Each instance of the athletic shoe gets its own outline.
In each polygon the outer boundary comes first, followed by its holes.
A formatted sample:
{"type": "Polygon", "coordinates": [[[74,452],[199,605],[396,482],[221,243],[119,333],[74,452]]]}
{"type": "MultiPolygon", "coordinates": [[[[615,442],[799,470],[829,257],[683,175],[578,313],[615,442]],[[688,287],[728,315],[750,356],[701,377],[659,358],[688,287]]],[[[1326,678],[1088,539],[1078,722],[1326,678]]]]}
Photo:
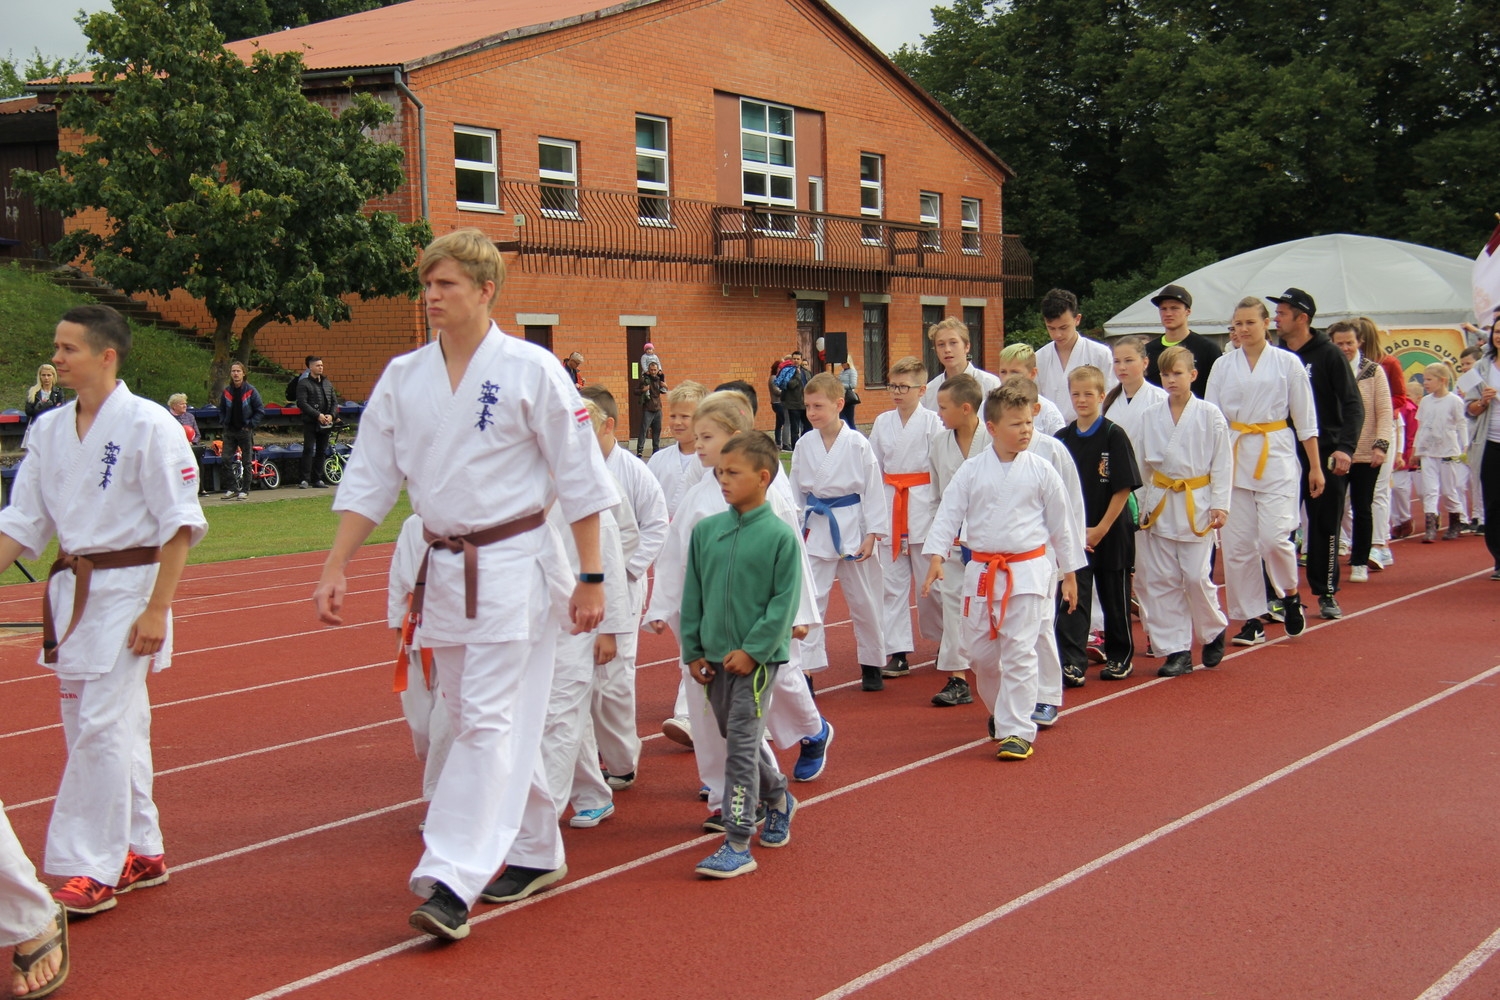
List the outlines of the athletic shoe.
{"type": "Polygon", "coordinates": [[[887,663],[881,670],[882,677],[893,678],[907,676],[911,670],[906,653],[897,653],[890,656],[887,663]]]}
{"type": "Polygon", "coordinates": [[[1439,523],[1437,515],[1433,514],[1425,514],[1425,528],[1422,543],[1435,543],[1438,539],[1438,533],[1439,523]]]}
{"type": "MultiPolygon", "coordinates": [[[[1036,704],[1030,719],[1040,728],[1050,728],[1058,718],[1058,706],[1047,704],[1036,704]]],[[[994,725],[992,715],[989,722],[990,736],[994,739],[994,725]]]]}
{"type": "Polygon", "coordinates": [[[613,790],[624,790],[632,787],[636,780],[636,772],[632,771],[624,775],[614,775],[610,774],[606,771],[604,774],[606,784],[613,790]]]}
{"type": "Polygon", "coordinates": [[[1284,601],[1278,597],[1274,599],[1268,599],[1268,611],[1263,617],[1270,622],[1285,623],[1284,605],[1284,601]]]}
{"type": "Polygon", "coordinates": [[[1284,627],[1287,636],[1298,636],[1304,632],[1306,625],[1303,608],[1300,599],[1300,595],[1291,595],[1283,598],[1284,627]]]}
{"type": "Polygon", "coordinates": [[[1148,658],[1163,658],[1163,654],[1155,651],[1149,639],[1142,655],[1148,658]]]}
{"type": "Polygon", "coordinates": [[[1336,620],[1341,618],[1343,613],[1334,596],[1332,594],[1319,597],[1320,616],[1324,619],[1331,620],[1336,620]]]}
{"type": "Polygon", "coordinates": [[[1410,519],[1393,526],[1390,531],[1390,536],[1393,540],[1407,537],[1412,534],[1413,528],[1412,521],[1410,519]]]}
{"type": "Polygon", "coordinates": [[[768,807],[765,822],[759,840],[761,846],[769,848],[778,848],[786,846],[790,841],[790,824],[797,807],[797,801],[788,789],[784,794],[785,810],[779,810],[774,807],[768,807]]]}
{"type": "Polygon", "coordinates": [[[602,807],[578,811],[569,819],[569,826],[575,828],[589,828],[596,827],[601,822],[611,816],[616,809],[611,801],[602,807]]]}
{"type": "Polygon", "coordinates": [[[164,855],[144,856],[129,850],[120,880],[115,887],[115,894],[124,894],[135,888],[143,888],[155,886],[165,883],[169,880],[169,874],[164,861],[164,855]]]}
{"type": "Polygon", "coordinates": [[[991,740],[997,739],[994,716],[991,714],[988,718],[987,727],[988,735],[991,740]]]}
{"type": "Polygon", "coordinates": [[[299,489],[306,489],[310,488],[309,481],[304,480],[299,483],[299,489]]]}
{"type": "Polygon", "coordinates": [[[882,691],[884,688],[882,667],[866,665],[861,664],[862,675],[861,690],[868,692],[882,691]]]}
{"type": "Polygon", "coordinates": [[[516,865],[508,865],[499,877],[492,881],[481,894],[480,899],[488,903],[503,903],[521,900],[562,880],[567,874],[567,864],[553,870],[523,867],[516,865]]]}
{"type": "Polygon", "coordinates": [[[1461,533],[1462,523],[1456,516],[1450,515],[1447,527],[1442,536],[1443,540],[1455,540],[1459,538],[1461,533]]]}
{"type": "Polygon", "coordinates": [[[1186,651],[1180,651],[1169,655],[1164,664],[1157,670],[1157,677],[1176,677],[1191,673],[1193,669],[1193,664],[1190,652],[1186,651]]]}
{"type": "MultiPolygon", "coordinates": [[[[711,833],[725,833],[726,831],[721,810],[714,810],[703,822],[701,827],[704,832],[711,833]]],[[[767,814],[767,808],[764,803],[758,803],[756,813],[756,826],[760,825],[765,821],[767,814]]]]}
{"type": "Polygon", "coordinates": [[[320,479],[313,482],[312,487],[320,489],[324,489],[328,488],[328,483],[320,479]]]}
{"type": "Polygon", "coordinates": [[[972,695],[970,686],[964,678],[954,676],[950,676],[944,688],[931,698],[931,704],[940,707],[950,707],[972,703],[972,695]]]}
{"type": "Polygon", "coordinates": [[[996,756],[1002,760],[1024,760],[1033,755],[1033,747],[1031,743],[1017,735],[1010,735],[1000,741],[996,756]]]}
{"type": "Polygon", "coordinates": [[[691,724],[688,718],[675,716],[664,721],[661,727],[661,732],[666,738],[687,748],[693,748],[691,724]]]}
{"type": "Polygon", "coordinates": [[[1369,581],[1369,566],[1353,566],[1350,571],[1349,578],[1350,582],[1355,582],[1364,583],[1369,581]]]}
{"type": "Polygon", "coordinates": [[[432,936],[454,941],[463,939],[469,935],[468,909],[460,898],[444,883],[439,881],[434,884],[433,891],[429,899],[410,914],[409,923],[413,928],[432,936]]]}
{"type": "Polygon", "coordinates": [[[701,876],[722,879],[727,879],[755,871],[758,867],[749,850],[736,851],[725,842],[713,854],[698,863],[694,871],[701,876]]]}
{"type": "Polygon", "coordinates": [[[1086,682],[1086,675],[1083,668],[1070,664],[1062,664],[1061,669],[1064,687],[1075,688],[1082,687],[1086,682]]]}
{"type": "Polygon", "coordinates": [[[1217,667],[1223,660],[1227,630],[1220,632],[1216,638],[1204,645],[1202,652],[1203,665],[1208,668],[1217,667]]]}
{"type": "Polygon", "coordinates": [[[1371,569],[1381,568],[1379,569],[1389,568],[1394,562],[1394,557],[1388,545],[1378,545],[1371,548],[1371,569]]]}
{"type": "Polygon", "coordinates": [[[834,729],[825,718],[816,737],[807,737],[800,740],[799,756],[794,766],[793,776],[796,781],[803,782],[810,781],[818,777],[823,771],[826,765],[826,755],[828,747],[834,735],[834,729]]]}
{"type": "Polygon", "coordinates": [[[1497,570],[1488,578],[1492,581],[1500,581],[1500,568],[1495,569],[1497,570]]]}
{"type": "Polygon", "coordinates": [[[1483,535],[1485,531],[1484,523],[1477,518],[1470,521],[1465,529],[1468,533],[1476,535],[1483,535]]]}
{"type": "Polygon", "coordinates": [[[711,791],[710,787],[706,785],[701,785],[698,794],[699,799],[702,801],[707,801],[711,791]]]}
{"type": "Polygon", "coordinates": [[[1233,644],[1241,646],[1252,646],[1262,644],[1266,642],[1264,627],[1259,618],[1253,618],[1248,620],[1232,639],[1233,644]]]}
{"type": "Polygon", "coordinates": [[[60,888],[52,891],[52,898],[62,904],[68,913],[76,915],[87,915],[99,913],[114,908],[117,904],[115,889],[86,876],[76,876],[71,878],[60,888]]]}
{"type": "Polygon", "coordinates": [[[248,492],[241,491],[237,495],[237,500],[248,500],[249,496],[248,492]]]}
{"type": "Polygon", "coordinates": [[[1090,632],[1086,647],[1086,656],[1092,662],[1101,664],[1106,662],[1107,658],[1104,651],[1104,638],[1102,632],[1090,632]]]}
{"type": "Polygon", "coordinates": [[[1127,678],[1133,673],[1133,664],[1128,662],[1121,663],[1113,662],[1108,662],[1101,670],[1099,675],[1101,680],[1122,680],[1127,678]]]}
{"type": "Polygon", "coordinates": [[[231,500],[235,498],[237,494],[235,490],[229,490],[224,493],[222,499],[227,500],[231,500]]]}

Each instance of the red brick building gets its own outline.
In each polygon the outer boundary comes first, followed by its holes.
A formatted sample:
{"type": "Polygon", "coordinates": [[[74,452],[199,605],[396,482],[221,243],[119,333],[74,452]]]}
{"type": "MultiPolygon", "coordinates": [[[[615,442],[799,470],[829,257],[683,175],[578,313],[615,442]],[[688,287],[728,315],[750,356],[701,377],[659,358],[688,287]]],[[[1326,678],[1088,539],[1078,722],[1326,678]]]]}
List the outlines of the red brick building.
{"type": "MultiPolygon", "coordinates": [[[[494,237],[511,269],[494,317],[508,331],[587,358],[583,374],[628,399],[627,380],[645,342],[652,340],[672,383],[687,377],[712,384],[739,377],[763,388],[771,359],[824,334],[844,333],[862,384],[864,422],[891,404],[881,387],[890,361],[922,350],[924,325],[946,315],[963,316],[975,331],[976,361],[994,361],[1002,342],[1004,290],[1025,294],[1030,264],[1018,243],[1002,237],[1002,190],[1010,169],[822,0],[633,0],[600,9],[597,0],[411,0],[400,4],[238,43],[232,49],[301,50],[310,97],[337,104],[350,78],[397,110],[383,137],[405,146],[408,185],[386,205],[407,219],[426,214],[436,234],[471,225],[494,237]]],[[[324,355],[342,392],[362,399],[389,356],[428,336],[418,303],[356,303],[354,320],[328,331],[311,324],[263,329],[256,347],[293,369],[310,350],[324,355]]],[[[193,303],[178,294],[167,307],[192,320],[193,303]]]]}

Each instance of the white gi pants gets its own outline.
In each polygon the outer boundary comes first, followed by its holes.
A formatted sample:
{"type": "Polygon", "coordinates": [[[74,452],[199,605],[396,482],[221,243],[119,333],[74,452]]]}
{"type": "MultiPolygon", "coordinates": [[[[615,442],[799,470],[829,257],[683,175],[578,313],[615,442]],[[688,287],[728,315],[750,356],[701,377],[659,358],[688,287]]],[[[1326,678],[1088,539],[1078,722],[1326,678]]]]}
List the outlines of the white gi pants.
{"type": "Polygon", "coordinates": [[[1061,707],[1063,703],[1063,682],[1060,656],[1056,636],[1056,597],[1043,601],[1043,619],[1040,629],[1037,648],[1038,660],[1038,672],[1037,703],[1061,707]]]}
{"type": "Polygon", "coordinates": [[[59,678],[62,723],[68,750],[67,762],[49,825],[45,864],[47,874],[69,877],[84,875],[111,887],[119,881],[129,849],[146,856],[164,853],[157,809],[152,799],[153,767],[150,740],[151,715],[146,680],[150,660],[123,649],[110,672],[87,680],[59,678]]]}
{"type": "Polygon", "coordinates": [[[1413,481],[1416,477],[1410,469],[1392,472],[1391,479],[1390,526],[1401,525],[1411,520],[1412,510],[1413,481]]]}
{"type": "Polygon", "coordinates": [[[410,878],[411,891],[426,897],[435,881],[442,881],[470,907],[504,862],[548,870],[560,867],[564,858],[556,805],[548,789],[540,748],[550,693],[557,628],[545,606],[535,614],[531,625],[536,640],[433,647],[439,681],[456,735],[429,807],[424,835],[426,850],[410,878]]]}
{"type": "Polygon", "coordinates": [[[883,582],[883,633],[888,654],[914,651],[912,621],[912,594],[916,593],[916,614],[921,636],[930,641],[940,641],[942,636],[942,613],[940,600],[936,592],[923,599],[919,594],[929,563],[921,554],[921,541],[913,552],[909,542],[903,542],[901,554],[893,559],[888,545],[881,543],[876,551],[881,567],[883,582]]]}
{"type": "Polygon", "coordinates": [[[1262,566],[1279,594],[1288,595],[1298,592],[1296,553],[1290,537],[1300,521],[1297,493],[1281,494],[1246,490],[1236,487],[1232,491],[1229,519],[1220,532],[1221,553],[1223,557],[1227,609],[1230,619],[1245,620],[1266,614],[1267,608],[1262,566]]]}
{"type": "Polygon", "coordinates": [[[1421,469],[1422,505],[1425,514],[1448,514],[1457,513],[1467,521],[1467,466],[1464,462],[1424,456],[1421,469]]]}
{"type": "MultiPolygon", "coordinates": [[[[882,626],[884,590],[880,565],[876,557],[857,562],[847,559],[810,558],[813,583],[820,613],[826,622],[831,589],[835,579],[840,580],[854,630],[858,660],[861,665],[880,666],[886,662],[886,646],[882,626]]],[[[823,626],[812,626],[802,648],[802,670],[811,673],[826,669],[828,663],[823,626]]]]}
{"type": "Polygon", "coordinates": [[[400,703],[411,733],[416,756],[424,762],[422,797],[430,802],[453,741],[453,734],[449,713],[434,672],[433,689],[428,689],[421,664],[420,649],[414,648],[408,652],[408,688],[400,693],[400,703]]]}
{"type": "Polygon", "coordinates": [[[1373,527],[1372,546],[1383,547],[1389,544],[1392,506],[1392,481],[1394,461],[1389,457],[1378,469],[1372,508],[1373,518],[1373,527]]]}
{"type": "Polygon", "coordinates": [[[38,937],[46,930],[56,915],[57,908],[46,887],[37,879],[34,866],[25,854],[0,804],[0,948],[10,948],[38,937]]]}
{"type": "Polygon", "coordinates": [[[1219,608],[1217,589],[1211,578],[1210,563],[1213,546],[1212,535],[1189,541],[1161,538],[1151,529],[1137,532],[1136,585],[1143,609],[1149,609],[1146,625],[1153,649],[1164,655],[1191,650],[1195,637],[1198,643],[1209,643],[1227,628],[1227,620],[1219,608]]]}
{"type": "Polygon", "coordinates": [[[561,633],[557,641],[555,666],[541,746],[547,784],[559,818],[571,800],[577,810],[600,808],[612,801],[612,794],[599,768],[597,746],[592,728],[591,709],[595,692],[594,646],[598,635],[561,633]]]}
{"type": "Polygon", "coordinates": [[[965,566],[954,547],[945,560],[943,566],[943,578],[935,583],[932,592],[939,599],[942,611],[943,635],[936,662],[935,669],[943,674],[955,674],[968,670],[968,665],[963,624],[963,593],[965,566]]]}
{"type": "Polygon", "coordinates": [[[645,580],[630,583],[632,621],[637,627],[626,634],[616,635],[617,655],[608,663],[596,669],[592,703],[592,727],[601,764],[610,775],[623,776],[635,772],[640,758],[641,744],[637,724],[635,676],[639,643],[639,626],[646,590],[645,580]]]}
{"type": "Polygon", "coordinates": [[[1046,605],[1054,600],[1051,596],[1020,594],[1011,597],[997,638],[990,638],[985,598],[970,597],[977,605],[963,621],[970,668],[974,671],[976,688],[981,699],[994,717],[996,735],[1001,738],[1016,735],[1033,742],[1038,728],[1030,717],[1040,699],[1038,688],[1038,646],[1043,625],[1047,618],[1046,605]]]}

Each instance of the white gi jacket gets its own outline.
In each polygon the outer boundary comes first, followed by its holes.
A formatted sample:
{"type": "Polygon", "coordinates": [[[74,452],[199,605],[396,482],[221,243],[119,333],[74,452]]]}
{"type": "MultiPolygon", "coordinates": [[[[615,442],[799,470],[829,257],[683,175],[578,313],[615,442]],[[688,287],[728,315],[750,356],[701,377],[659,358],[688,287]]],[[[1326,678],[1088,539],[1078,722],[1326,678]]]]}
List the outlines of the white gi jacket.
{"type": "Polygon", "coordinates": [[[1300,489],[1300,464],[1296,453],[1297,441],[1317,436],[1318,424],[1308,373],[1296,355],[1267,344],[1252,370],[1243,349],[1227,352],[1214,363],[1205,392],[1205,401],[1218,407],[1229,425],[1232,450],[1235,454],[1234,487],[1295,497],[1300,489]],[[1273,423],[1290,419],[1297,431],[1288,428],[1272,432],[1267,436],[1234,431],[1235,422],[1247,425],[1273,423]],[[1263,446],[1267,448],[1267,463],[1259,480],[1254,475],[1263,446]]]}
{"type": "MultiPolygon", "coordinates": [[[[935,412],[918,406],[904,426],[897,411],[888,411],[877,416],[869,438],[871,449],[883,474],[930,473],[929,450],[931,439],[945,430],[935,412]]],[[[919,552],[935,510],[932,486],[928,484],[910,487],[907,492],[908,502],[907,538],[911,552],[919,552]]],[[[886,509],[892,512],[896,488],[888,483],[884,488],[886,509]]]]}
{"type": "Polygon", "coordinates": [[[1106,392],[1118,382],[1114,377],[1112,351],[1108,346],[1080,335],[1071,352],[1065,368],[1061,362],[1055,342],[1049,342],[1036,352],[1037,375],[1036,380],[1039,393],[1054,403],[1061,414],[1065,424],[1077,418],[1071,402],[1068,374],[1077,367],[1087,364],[1099,368],[1104,375],[1106,392]]]}
{"type": "Polygon", "coordinates": [[[1228,425],[1222,413],[1213,405],[1195,397],[1189,399],[1178,422],[1173,424],[1169,402],[1160,403],[1148,410],[1138,424],[1138,458],[1143,485],[1140,492],[1142,514],[1150,514],[1166,494],[1166,504],[1149,529],[1161,538],[1187,542],[1205,539],[1194,532],[1207,529],[1211,509],[1229,510],[1233,481],[1233,463],[1228,425]],[[1158,471],[1167,479],[1189,481],[1208,474],[1209,484],[1178,495],[1154,484],[1154,474],[1158,471]],[[1188,524],[1186,493],[1192,492],[1196,524],[1188,524]]]}
{"type": "Polygon", "coordinates": [[[806,524],[806,547],[810,558],[836,559],[857,555],[866,534],[874,534],[879,539],[889,539],[890,512],[885,500],[883,477],[867,439],[858,432],[843,426],[830,448],[825,448],[820,431],[809,432],[799,439],[793,454],[790,485],[798,506],[799,534],[806,524]],[[827,515],[813,514],[810,518],[808,495],[825,500],[858,494],[860,502],[833,508],[827,515]],[[836,518],[839,530],[839,546],[835,547],[831,525],[836,518]]]}
{"type": "Polygon", "coordinates": [[[685,457],[678,446],[654,451],[646,466],[662,487],[669,517],[676,517],[678,508],[688,490],[703,477],[705,469],[691,448],[685,457]]]}
{"type": "MultiPolygon", "coordinates": [[[[967,374],[977,378],[985,398],[992,391],[1001,385],[1002,381],[998,376],[978,368],[971,362],[961,374],[967,374]]],[[[928,382],[926,390],[922,398],[922,405],[935,413],[938,407],[937,394],[938,390],[947,379],[946,372],[941,372],[928,382]]],[[[982,403],[981,405],[981,421],[982,419],[982,403]]]]}

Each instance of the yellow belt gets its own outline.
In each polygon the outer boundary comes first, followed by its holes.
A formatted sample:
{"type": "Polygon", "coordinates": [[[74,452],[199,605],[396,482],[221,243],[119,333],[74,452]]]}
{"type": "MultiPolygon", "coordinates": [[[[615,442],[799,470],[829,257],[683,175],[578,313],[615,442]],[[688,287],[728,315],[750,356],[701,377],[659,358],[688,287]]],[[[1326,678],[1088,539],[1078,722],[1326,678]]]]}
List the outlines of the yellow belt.
{"type": "Polygon", "coordinates": [[[1186,479],[1172,479],[1157,471],[1153,471],[1153,485],[1167,491],[1156,506],[1141,522],[1141,529],[1148,529],[1159,517],[1168,501],[1171,492],[1184,492],[1189,526],[1195,535],[1202,537],[1208,534],[1212,529],[1207,527],[1200,531],[1196,526],[1196,511],[1193,491],[1209,485],[1211,477],[1207,475],[1186,479]]]}
{"type": "MultiPolygon", "coordinates": [[[[1230,428],[1242,435],[1251,434],[1262,434],[1262,448],[1256,466],[1253,478],[1258,480],[1262,478],[1269,455],[1269,435],[1276,431],[1286,429],[1290,426],[1286,420],[1274,421],[1276,422],[1248,424],[1230,421],[1230,428]]],[[[1234,447],[1234,456],[1237,464],[1237,450],[1240,439],[1236,439],[1234,447]]]]}

